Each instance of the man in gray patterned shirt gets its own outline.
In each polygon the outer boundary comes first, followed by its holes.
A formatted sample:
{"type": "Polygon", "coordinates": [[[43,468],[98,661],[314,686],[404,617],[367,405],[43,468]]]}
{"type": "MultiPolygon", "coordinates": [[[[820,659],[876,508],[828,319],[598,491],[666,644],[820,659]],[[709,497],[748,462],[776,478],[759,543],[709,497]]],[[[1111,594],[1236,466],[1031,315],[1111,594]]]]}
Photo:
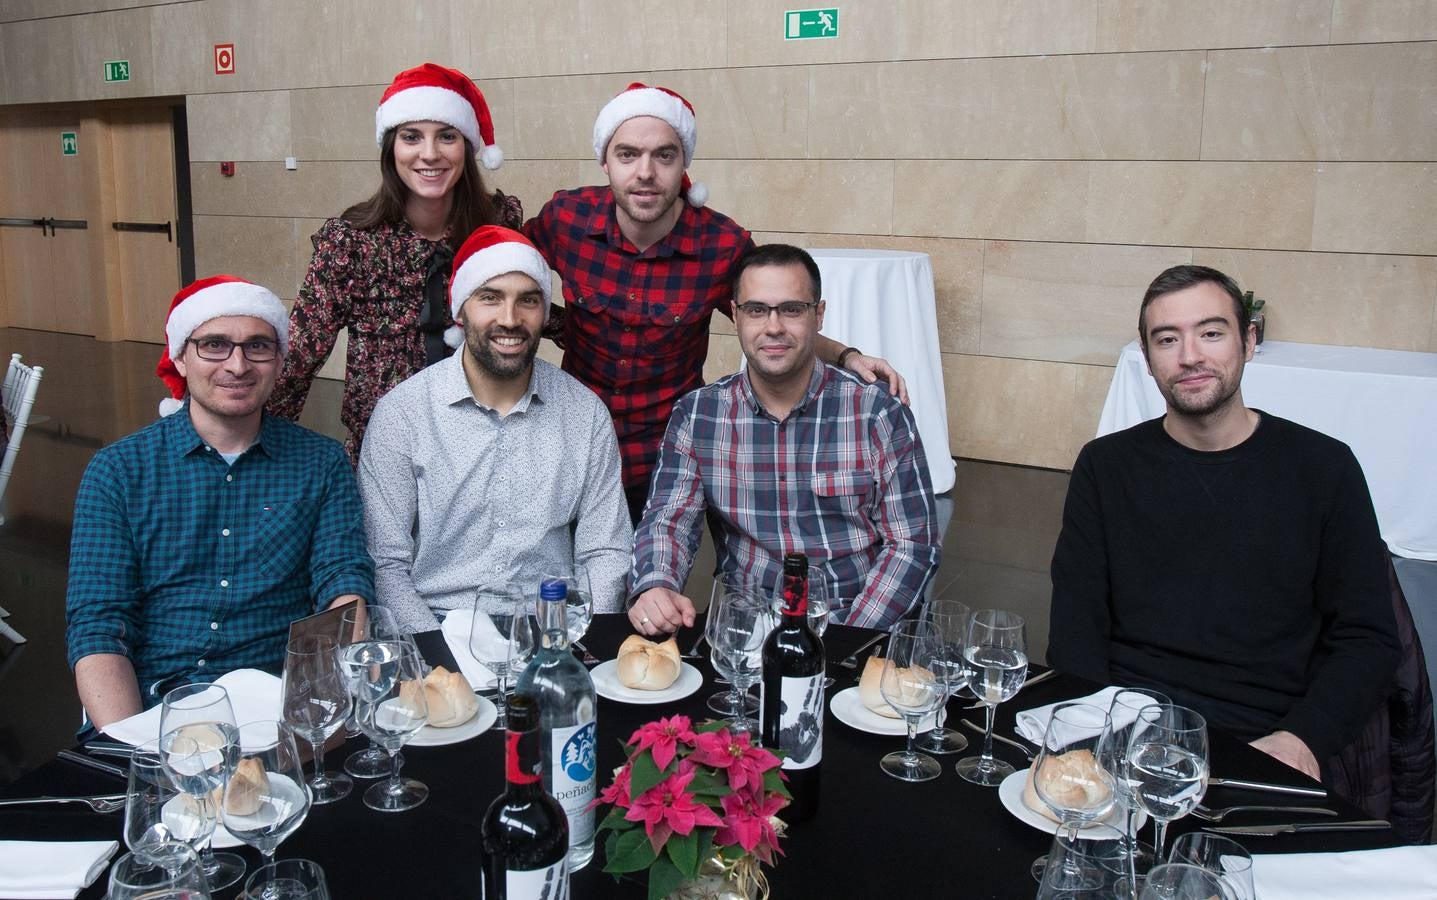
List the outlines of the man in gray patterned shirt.
{"type": "Polygon", "coordinates": [[[535,356],[550,300],[551,281],[547,263],[521,234],[498,226],[484,226],[468,238],[455,257],[449,304],[457,325],[445,337],[459,352],[407,379],[380,400],[371,419],[360,457],[359,474],[369,552],[375,561],[378,602],[393,609],[401,627],[412,632],[439,628],[437,613],[471,605],[479,588],[531,581],[536,592],[539,574],[568,566],[583,566],[589,576],[596,613],[620,610],[632,533],[620,480],[620,457],[609,413],[595,394],[576,380],[535,356]]]}

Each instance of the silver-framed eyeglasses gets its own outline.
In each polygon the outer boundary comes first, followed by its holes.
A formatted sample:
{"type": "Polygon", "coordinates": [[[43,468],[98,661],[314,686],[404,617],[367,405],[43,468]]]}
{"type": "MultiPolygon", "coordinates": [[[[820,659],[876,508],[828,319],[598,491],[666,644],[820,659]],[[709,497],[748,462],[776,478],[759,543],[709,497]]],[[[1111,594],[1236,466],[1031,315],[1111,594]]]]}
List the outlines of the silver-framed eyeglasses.
{"type": "Polygon", "coordinates": [[[273,361],[278,355],[278,342],[270,339],[257,338],[239,342],[217,337],[207,337],[199,339],[187,338],[185,342],[194,345],[198,357],[203,360],[214,362],[221,362],[229,360],[236,346],[240,347],[245,359],[250,362],[264,362],[273,361]]]}
{"type": "Polygon", "coordinates": [[[805,315],[807,311],[817,306],[819,301],[785,301],[774,306],[754,301],[749,301],[736,306],[737,312],[746,319],[757,322],[767,320],[771,314],[777,312],[781,319],[795,320],[805,315]]]}

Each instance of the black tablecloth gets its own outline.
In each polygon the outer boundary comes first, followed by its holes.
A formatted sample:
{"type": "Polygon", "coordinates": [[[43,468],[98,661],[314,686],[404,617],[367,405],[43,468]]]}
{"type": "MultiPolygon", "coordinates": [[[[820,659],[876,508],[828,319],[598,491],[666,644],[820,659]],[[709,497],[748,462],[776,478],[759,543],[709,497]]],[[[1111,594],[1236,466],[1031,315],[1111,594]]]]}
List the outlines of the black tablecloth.
{"type": "MultiPolygon", "coordinates": [[[[1016,820],[1001,806],[996,789],[968,784],[953,771],[954,756],[940,757],[944,771],[936,781],[904,784],[879,771],[879,757],[901,745],[903,739],[857,732],[829,715],[825,723],[823,792],[818,816],[789,831],[778,866],[768,872],[774,898],[874,896],[1008,898],[1033,896],[1036,887],[1028,872],[1032,859],[1047,850],[1051,837],[1016,820]]],[[[350,796],[334,804],[313,807],[305,824],[281,845],[278,856],[311,858],[324,866],[334,897],[478,897],[479,824],[486,807],[503,789],[502,739],[492,730],[470,741],[446,747],[406,748],[404,773],[430,785],[430,798],[415,811],[383,814],[364,807],[359,796],[369,782],[358,782],[350,796]]],[[[99,816],[80,807],[30,807],[0,810],[0,839],[59,840],[122,839],[122,815],[99,816]]],[[[598,712],[600,788],[622,762],[620,744],[639,726],[661,715],[683,713],[698,720],[710,716],[704,701],[715,689],[709,664],[701,662],[706,684],[691,697],[665,707],[628,705],[600,698],[598,712]]],[[[124,792],[123,781],[56,759],[0,791],[3,796],[124,792]]],[[[1230,737],[1211,736],[1212,774],[1298,785],[1310,783],[1301,775],[1230,737]]],[[[1253,853],[1366,849],[1394,845],[1390,831],[1241,839],[1253,853]]],[[[1096,687],[1063,675],[1028,690],[998,710],[998,733],[1011,733],[1014,711],[1088,693],[1096,687]]],[[[573,878],[573,897],[643,897],[643,881],[617,882],[602,871],[602,840],[594,861],[573,878]]],[[[824,638],[837,691],[854,685],[854,675],[834,664],[874,633],[833,625],[824,638]]],[[[584,642],[599,658],[611,659],[629,630],[625,616],[597,616],[584,642]]],[[[1287,801],[1225,788],[1209,790],[1208,805],[1287,801]]],[[[419,636],[422,651],[435,663],[453,660],[437,632],[419,636]]],[[[331,769],[365,742],[361,737],[326,757],[331,769]]],[[[981,724],[982,711],[964,711],[957,699],[950,705],[950,720],[962,714],[981,724]]],[[[1201,824],[1189,817],[1172,824],[1169,840],[1201,824]]],[[[1326,802],[1354,820],[1368,816],[1336,799],[1326,802]]],[[[1023,765],[1016,752],[995,744],[997,755],[1023,765]]],[[[103,880],[80,896],[103,898],[103,880]]],[[[689,648],[696,634],[680,634],[680,646],[689,648]]],[[[240,852],[254,865],[259,854],[245,847],[240,852]]],[[[215,896],[234,897],[234,888],[215,896]]]]}

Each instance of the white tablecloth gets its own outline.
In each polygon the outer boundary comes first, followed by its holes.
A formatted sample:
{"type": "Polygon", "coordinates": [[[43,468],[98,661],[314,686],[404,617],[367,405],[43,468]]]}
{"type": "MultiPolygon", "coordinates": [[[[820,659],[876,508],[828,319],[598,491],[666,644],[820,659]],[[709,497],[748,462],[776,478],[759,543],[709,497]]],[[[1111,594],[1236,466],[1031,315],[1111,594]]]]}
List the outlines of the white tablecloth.
{"type": "MultiPolygon", "coordinates": [[[[1393,553],[1414,559],[1437,560],[1437,354],[1267,341],[1245,369],[1242,388],[1244,403],[1321,431],[1348,444],[1363,467],[1384,539],[1393,553]]],[[[1121,352],[1099,423],[1098,436],[1122,429],[1163,414],[1166,406],[1148,370],[1136,340],[1121,352]]]]}
{"type": "Polygon", "coordinates": [[[925,451],[934,491],[941,494],[954,487],[955,468],[948,442],[947,411],[938,340],[934,284],[930,258],[926,253],[859,249],[810,249],[820,269],[826,309],[823,334],[842,344],[856,346],[866,354],[886,358],[907,380],[911,407],[925,451]]]}

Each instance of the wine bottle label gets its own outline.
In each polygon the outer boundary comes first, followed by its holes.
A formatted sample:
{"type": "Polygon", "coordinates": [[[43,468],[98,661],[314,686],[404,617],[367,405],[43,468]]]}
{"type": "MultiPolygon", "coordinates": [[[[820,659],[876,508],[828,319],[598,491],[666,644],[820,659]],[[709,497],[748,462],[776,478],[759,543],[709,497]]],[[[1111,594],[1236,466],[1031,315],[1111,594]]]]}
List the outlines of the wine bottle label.
{"type": "Polygon", "coordinates": [[[808,599],[807,578],[785,574],[783,578],[782,594],[785,611],[788,615],[803,617],[807,615],[808,599]]]}
{"type": "Polygon", "coordinates": [[[569,893],[569,879],[567,869],[567,856],[549,867],[528,871],[507,870],[505,874],[506,900],[567,900],[569,893]]]}
{"type": "Polygon", "coordinates": [[[818,765],[822,757],[822,738],[824,694],[823,687],[824,676],[821,672],[813,677],[785,677],[780,679],[779,745],[787,754],[782,763],[784,769],[803,769],[818,765]]]}
{"type": "Polygon", "coordinates": [[[572,728],[554,728],[552,732],[553,794],[565,811],[569,824],[570,847],[591,841],[594,828],[594,813],[590,806],[596,795],[596,725],[592,721],[572,728]]]}

